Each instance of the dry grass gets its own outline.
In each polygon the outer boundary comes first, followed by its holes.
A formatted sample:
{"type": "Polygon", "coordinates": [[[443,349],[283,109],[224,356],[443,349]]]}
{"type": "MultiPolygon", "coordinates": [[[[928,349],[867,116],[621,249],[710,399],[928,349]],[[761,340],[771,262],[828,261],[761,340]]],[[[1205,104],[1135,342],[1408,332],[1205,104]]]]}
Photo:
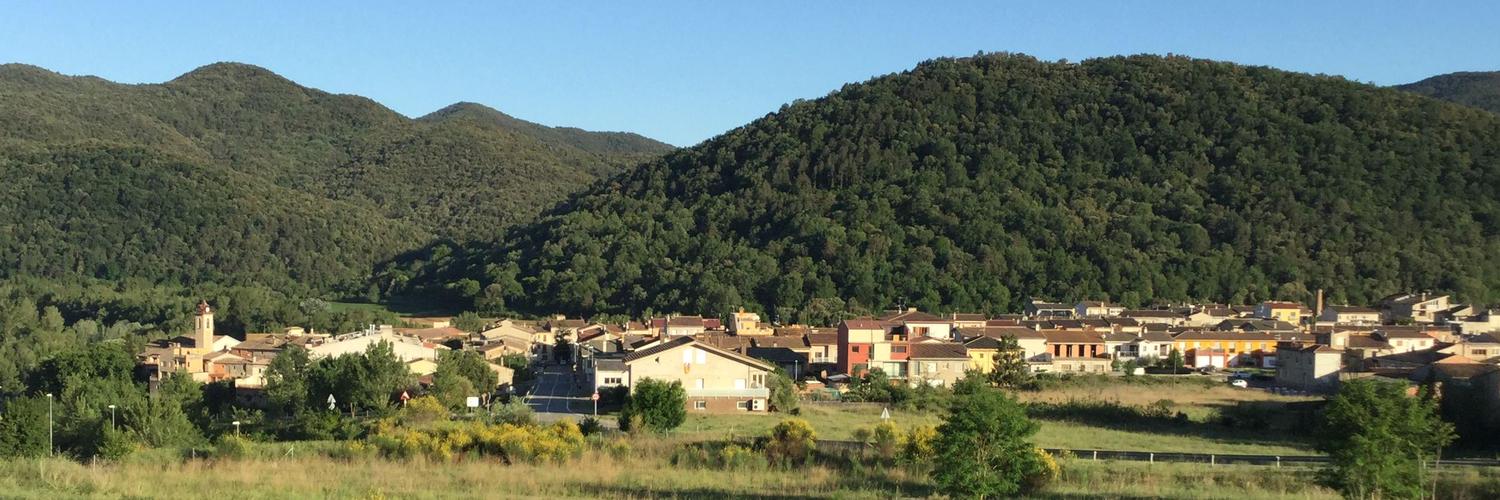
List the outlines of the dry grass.
{"type": "MultiPolygon", "coordinates": [[[[88,466],[64,460],[0,460],[0,498],[189,498],[240,499],[329,498],[855,498],[925,497],[932,494],[926,474],[901,468],[819,465],[791,470],[764,467],[725,471],[674,467],[669,457],[683,439],[647,437],[634,441],[628,451],[591,450],[582,457],[562,464],[512,465],[476,459],[439,463],[422,460],[398,461],[376,458],[338,460],[313,452],[331,445],[303,446],[296,456],[287,457],[284,444],[260,446],[259,458],[228,460],[180,459],[169,453],[150,453],[119,464],[88,466]]],[[[1035,495],[1041,498],[1276,498],[1311,499],[1338,498],[1333,492],[1314,483],[1311,469],[1092,461],[1075,458],[1060,460],[1064,470],[1060,482],[1035,495]]],[[[1495,497],[1500,494],[1500,479],[1484,469],[1445,473],[1438,486],[1439,497],[1463,500],[1495,497]]]]}

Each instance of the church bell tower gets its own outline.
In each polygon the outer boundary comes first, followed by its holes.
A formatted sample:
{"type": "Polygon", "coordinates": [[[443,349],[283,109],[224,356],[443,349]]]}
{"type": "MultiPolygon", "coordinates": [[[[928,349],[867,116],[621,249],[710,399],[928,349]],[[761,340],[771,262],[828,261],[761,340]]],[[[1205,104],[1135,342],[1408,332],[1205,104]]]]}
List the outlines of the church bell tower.
{"type": "Polygon", "coordinates": [[[197,308],[195,316],[194,333],[195,350],[203,355],[209,353],[213,350],[214,334],[214,319],[213,310],[205,301],[201,301],[197,308]]]}

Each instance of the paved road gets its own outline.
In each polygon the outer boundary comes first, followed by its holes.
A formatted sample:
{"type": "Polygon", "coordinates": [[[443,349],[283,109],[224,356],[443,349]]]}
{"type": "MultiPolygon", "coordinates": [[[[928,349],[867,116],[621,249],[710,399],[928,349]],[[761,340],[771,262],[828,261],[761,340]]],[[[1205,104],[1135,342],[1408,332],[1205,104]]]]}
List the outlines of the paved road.
{"type": "Polygon", "coordinates": [[[564,366],[547,366],[542,368],[531,394],[527,400],[528,405],[536,412],[539,420],[549,421],[564,415],[579,415],[592,413],[592,405],[586,384],[582,387],[575,383],[573,374],[564,366]]]}

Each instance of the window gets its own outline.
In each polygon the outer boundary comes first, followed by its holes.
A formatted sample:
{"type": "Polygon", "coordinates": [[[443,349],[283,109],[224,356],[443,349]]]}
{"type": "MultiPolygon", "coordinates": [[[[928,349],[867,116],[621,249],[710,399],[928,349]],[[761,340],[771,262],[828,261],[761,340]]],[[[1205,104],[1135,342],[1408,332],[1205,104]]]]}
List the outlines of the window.
{"type": "Polygon", "coordinates": [[[696,360],[696,364],[706,364],[706,355],[705,351],[699,350],[695,350],[696,360]]]}
{"type": "Polygon", "coordinates": [[[892,348],[892,352],[895,353],[906,353],[907,351],[907,347],[905,346],[893,346],[892,348]]]}
{"type": "Polygon", "coordinates": [[[607,377],[603,379],[603,384],[608,385],[619,385],[622,381],[620,377],[607,377]]]}
{"type": "Polygon", "coordinates": [[[1487,350],[1485,349],[1473,349],[1472,354],[1476,356],[1486,356],[1487,354],[1487,350]]]}
{"type": "Polygon", "coordinates": [[[698,401],[694,401],[694,410],[706,410],[707,406],[705,401],[700,400],[698,401]]]}
{"type": "Polygon", "coordinates": [[[699,378],[695,380],[695,388],[698,389],[704,389],[705,387],[705,379],[701,378],[699,378]]]}
{"type": "Polygon", "coordinates": [[[752,377],[752,384],[756,387],[764,387],[764,381],[765,375],[761,374],[753,374],[752,377]]]}
{"type": "Polygon", "coordinates": [[[739,410],[749,410],[749,401],[736,401],[736,408],[739,410]]]}
{"type": "Polygon", "coordinates": [[[734,379],[734,389],[746,389],[746,379],[734,379]]]}
{"type": "Polygon", "coordinates": [[[860,347],[858,346],[850,346],[851,352],[856,353],[860,352],[860,347]]]}

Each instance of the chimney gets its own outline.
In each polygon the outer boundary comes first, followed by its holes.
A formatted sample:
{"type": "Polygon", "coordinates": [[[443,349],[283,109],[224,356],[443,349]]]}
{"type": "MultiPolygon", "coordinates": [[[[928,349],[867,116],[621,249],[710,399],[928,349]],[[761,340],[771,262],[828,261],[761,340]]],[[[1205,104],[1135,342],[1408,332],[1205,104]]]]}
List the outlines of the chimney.
{"type": "Polygon", "coordinates": [[[1324,290],[1320,288],[1316,293],[1316,308],[1313,314],[1321,315],[1322,311],[1325,307],[1324,298],[1324,290]]]}

